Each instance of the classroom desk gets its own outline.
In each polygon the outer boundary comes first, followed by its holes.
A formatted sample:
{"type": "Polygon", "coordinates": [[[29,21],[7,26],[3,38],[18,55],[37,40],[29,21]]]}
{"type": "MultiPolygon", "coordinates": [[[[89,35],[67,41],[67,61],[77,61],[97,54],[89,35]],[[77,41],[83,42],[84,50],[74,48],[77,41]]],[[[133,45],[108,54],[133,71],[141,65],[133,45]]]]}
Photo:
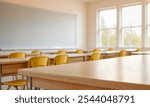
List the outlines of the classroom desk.
{"type": "MultiPolygon", "coordinates": [[[[10,53],[0,53],[0,58],[8,58],[8,57],[10,53]]],[[[37,56],[37,54],[27,53],[27,56],[37,56]]]]}
{"type": "Polygon", "coordinates": [[[0,58],[8,58],[8,55],[10,54],[4,53],[0,53],[0,58]]]}
{"type": "Polygon", "coordinates": [[[132,52],[132,55],[150,55],[150,51],[142,51],[140,52],[132,52]]]}
{"type": "Polygon", "coordinates": [[[22,69],[18,70],[18,74],[25,76],[28,76],[30,79],[30,89],[32,89],[32,87],[38,87],[46,89],[75,89],[109,89],[134,90],[150,89],[150,55],[136,55],[134,56],[130,56],[117,58],[105,59],[107,60],[92,61],[77,63],[62,65],[36,68],[22,69]]]}
{"type": "MultiPolygon", "coordinates": [[[[103,58],[106,58],[117,57],[120,51],[116,50],[117,51],[103,51],[99,52],[102,53],[103,58]]],[[[68,55],[70,55],[70,57],[76,56],[74,57],[82,56],[84,59],[85,61],[88,56],[89,58],[89,55],[93,52],[88,53],[78,54],[73,53],[73,51],[70,51],[68,55]]],[[[4,52],[0,52],[0,58],[8,58],[8,57],[10,53],[14,52],[16,51],[8,52],[10,51],[6,52],[8,51],[4,52]]],[[[42,56],[43,55],[47,55],[56,56],[57,55],[56,52],[50,52],[52,53],[48,52],[43,52],[42,56]]],[[[26,52],[28,56],[37,56],[37,54],[31,54],[31,52],[27,52],[29,51],[25,52],[25,54],[26,52]]]]}
{"type": "MultiPolygon", "coordinates": [[[[101,52],[104,59],[105,58],[109,58],[118,57],[121,50],[116,50],[112,51],[103,51],[101,52]]],[[[134,49],[126,49],[127,53],[127,56],[132,55],[132,51],[133,52],[137,51],[134,49]]]]}
{"type": "MultiPolygon", "coordinates": [[[[73,58],[74,56],[74,58],[79,57],[84,57],[84,59],[87,54],[86,53],[80,54],[71,53],[69,54],[68,55],[73,58]]],[[[2,52],[1,54],[0,52],[0,58],[8,58],[8,57],[10,53],[6,52],[2,52]]],[[[48,56],[48,55],[52,57],[52,58],[56,56],[57,55],[59,54],[54,53],[48,54],[50,53],[44,53],[41,55],[44,55],[48,56]]],[[[27,56],[39,56],[37,54],[27,53],[27,56]]]]}
{"type": "MultiPolygon", "coordinates": [[[[24,52],[29,56],[35,56],[38,54],[34,54],[30,53],[33,52],[31,50],[29,51],[17,50],[19,51],[0,51],[0,58],[8,58],[9,54],[16,52],[24,52]]],[[[41,50],[42,52],[42,54],[57,54],[57,51],[59,50],[50,50],[52,51],[48,50],[41,50]]],[[[75,53],[75,50],[68,50],[67,52],[68,54],[75,53]]],[[[87,53],[87,51],[83,51],[86,53],[87,53]]]]}
{"type": "Polygon", "coordinates": [[[127,55],[132,55],[132,52],[136,52],[136,49],[126,49],[127,51],[127,55]]]}
{"type": "MultiPolygon", "coordinates": [[[[0,59],[0,90],[1,88],[1,78],[4,76],[16,75],[17,74],[17,70],[23,68],[28,68],[28,60],[33,56],[29,56],[25,59],[14,59],[10,58],[10,59],[8,58],[0,59]]],[[[84,61],[86,61],[86,56],[88,55],[84,54],[68,54],[68,55],[70,59],[79,58],[83,58],[84,61]]],[[[47,56],[51,59],[49,60],[53,60],[57,54],[50,55],[46,54],[43,56],[47,56]]]]}
{"type": "MultiPolygon", "coordinates": [[[[6,58],[4,59],[0,59],[0,85],[1,83],[1,77],[4,76],[12,75],[16,74],[18,69],[22,68],[26,68],[28,67],[27,65],[28,59],[32,57],[33,56],[29,56],[25,59],[10,59],[6,58]]],[[[90,54],[68,54],[69,58],[69,62],[79,62],[79,61],[82,57],[82,61],[87,61],[87,59],[91,56],[91,52],[90,54]]],[[[106,57],[108,58],[107,56],[110,55],[114,54],[118,54],[118,52],[116,51],[109,51],[111,52],[106,51],[104,52],[100,52],[103,54],[101,55],[106,55],[106,57]]],[[[54,57],[59,54],[43,54],[44,56],[48,56],[50,59],[51,64],[53,64],[54,57]]],[[[0,87],[1,89],[1,84],[0,87]]]]}
{"type": "MultiPolygon", "coordinates": [[[[76,58],[82,58],[84,62],[85,61],[86,61],[88,56],[91,54],[65,54],[69,56],[69,60],[71,57],[71,59],[76,58]]],[[[47,56],[51,59],[54,59],[57,55],[61,55],[59,54],[42,54],[42,56],[47,56]]]]}
{"type": "Polygon", "coordinates": [[[1,89],[1,78],[4,76],[16,75],[17,74],[17,70],[23,68],[27,68],[28,66],[28,62],[27,64],[28,60],[29,59],[0,59],[0,91],[1,89]]]}
{"type": "Polygon", "coordinates": [[[103,58],[110,58],[119,56],[119,52],[121,51],[101,51],[103,52],[99,52],[101,53],[103,58]]]}
{"type": "MultiPolygon", "coordinates": [[[[88,61],[89,60],[91,55],[93,54],[91,53],[87,53],[79,54],[75,54],[71,53],[73,54],[66,54],[68,55],[70,59],[81,58],[84,60],[82,61],[88,61]]],[[[110,58],[119,56],[119,52],[121,51],[102,51],[100,52],[102,55],[102,59],[110,58]]],[[[59,54],[44,54],[42,55],[47,56],[52,59],[57,55],[59,54]]]]}

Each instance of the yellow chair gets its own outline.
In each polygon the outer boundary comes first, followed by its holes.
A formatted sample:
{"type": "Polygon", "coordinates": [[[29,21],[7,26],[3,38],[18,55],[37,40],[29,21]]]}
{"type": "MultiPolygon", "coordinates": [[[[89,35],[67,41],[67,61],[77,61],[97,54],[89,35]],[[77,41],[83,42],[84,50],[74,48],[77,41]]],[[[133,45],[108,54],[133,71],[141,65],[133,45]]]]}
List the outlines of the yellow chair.
{"type": "Polygon", "coordinates": [[[68,63],[68,57],[69,59],[68,55],[57,55],[54,60],[54,65],[69,64],[68,63]]]}
{"type": "Polygon", "coordinates": [[[92,52],[96,53],[100,52],[100,49],[98,48],[96,48],[92,50],[94,51],[92,52]]]}
{"type": "Polygon", "coordinates": [[[143,50],[141,48],[137,48],[136,51],[137,52],[141,52],[143,50]]]}
{"type": "Polygon", "coordinates": [[[115,49],[113,48],[108,48],[108,51],[113,51],[115,49]]]}
{"type": "MultiPolygon", "coordinates": [[[[42,67],[47,66],[49,62],[49,58],[46,56],[37,56],[39,57],[34,57],[30,58],[28,62],[28,66],[29,68],[36,67],[42,67]]],[[[12,86],[16,88],[18,90],[19,85],[20,86],[23,86],[23,89],[25,89],[25,86],[29,86],[26,84],[28,84],[28,80],[27,80],[19,79],[21,80],[17,80],[5,82],[4,81],[3,85],[8,85],[9,86],[8,89],[12,86]]],[[[28,87],[27,88],[28,90],[28,87]]]]}
{"type": "MultiPolygon", "coordinates": [[[[28,82],[27,80],[18,79],[20,80],[15,80],[2,83],[2,85],[7,85],[8,86],[7,90],[9,90],[11,86],[15,87],[16,89],[17,91],[19,86],[23,86],[23,89],[25,89],[25,85],[26,87],[28,82]]],[[[27,88],[28,88],[29,87],[27,87],[27,88]]]]}
{"type": "Polygon", "coordinates": [[[38,50],[34,50],[30,53],[34,54],[39,55],[43,54],[42,53],[42,51],[38,50]]]}
{"type": "Polygon", "coordinates": [[[100,60],[101,58],[101,53],[93,53],[91,56],[90,60],[92,61],[95,60],[100,60]]]}
{"type": "MultiPolygon", "coordinates": [[[[8,87],[7,91],[9,89],[10,89],[11,86],[15,87],[18,91],[18,86],[23,86],[23,89],[25,89],[25,87],[27,84],[27,80],[18,79],[18,80],[9,81],[7,82],[3,82],[2,85],[7,85],[8,87]]],[[[14,52],[16,53],[12,53],[7,57],[12,58],[26,58],[26,53],[22,52],[14,52]]]]}
{"type": "MultiPolygon", "coordinates": [[[[24,52],[16,52],[9,54],[8,58],[13,58],[22,59],[26,58],[27,54],[24,52]]],[[[16,76],[15,76],[16,78],[18,77],[16,76]]]]}
{"type": "Polygon", "coordinates": [[[20,58],[18,59],[22,58],[20,59],[25,58],[27,57],[25,56],[27,56],[25,52],[15,52],[13,53],[12,53],[7,57],[12,58],[20,58]]]}
{"type": "MultiPolygon", "coordinates": [[[[29,69],[30,68],[39,67],[44,67],[49,65],[49,61],[50,61],[49,57],[45,56],[36,56],[38,57],[33,57],[29,59],[28,64],[29,69]]],[[[35,87],[35,89],[41,89],[36,87],[35,87]]]]}
{"type": "Polygon", "coordinates": [[[29,69],[30,68],[37,67],[43,67],[48,66],[49,62],[49,57],[45,56],[36,56],[38,57],[33,57],[29,59],[28,64],[29,69]]]}
{"type": "Polygon", "coordinates": [[[83,50],[81,49],[77,49],[76,52],[76,54],[83,54],[83,50]]]}
{"type": "Polygon", "coordinates": [[[119,53],[119,57],[122,57],[127,55],[127,51],[125,50],[121,50],[119,53]]]}
{"type": "Polygon", "coordinates": [[[56,53],[59,54],[66,54],[67,53],[66,50],[60,50],[56,53]]]}

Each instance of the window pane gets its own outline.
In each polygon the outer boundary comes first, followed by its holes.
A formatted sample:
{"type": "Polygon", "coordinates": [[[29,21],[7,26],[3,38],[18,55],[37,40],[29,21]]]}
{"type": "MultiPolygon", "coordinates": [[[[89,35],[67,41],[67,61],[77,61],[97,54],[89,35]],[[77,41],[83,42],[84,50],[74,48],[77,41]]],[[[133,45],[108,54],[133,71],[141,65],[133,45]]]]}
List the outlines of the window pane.
{"type": "Polygon", "coordinates": [[[148,44],[150,47],[150,25],[148,28],[148,44]]]}
{"type": "Polygon", "coordinates": [[[100,11],[99,18],[100,25],[100,29],[107,28],[116,28],[116,24],[117,20],[116,15],[117,17],[116,13],[116,9],[110,9],[112,10],[108,10],[100,11]]]}
{"type": "Polygon", "coordinates": [[[135,28],[125,28],[122,30],[122,34],[124,42],[124,47],[141,47],[141,27],[135,27],[137,28],[133,27],[135,28]]]}
{"type": "Polygon", "coordinates": [[[150,3],[148,3],[148,23],[150,26],[150,3]]]}
{"type": "Polygon", "coordinates": [[[109,30],[101,30],[100,33],[101,46],[104,47],[115,47],[116,45],[116,29],[113,29],[109,30]]]}
{"type": "Polygon", "coordinates": [[[141,24],[141,5],[137,5],[135,6],[123,7],[122,10],[122,25],[123,27],[132,26],[140,26],[141,24]]]}

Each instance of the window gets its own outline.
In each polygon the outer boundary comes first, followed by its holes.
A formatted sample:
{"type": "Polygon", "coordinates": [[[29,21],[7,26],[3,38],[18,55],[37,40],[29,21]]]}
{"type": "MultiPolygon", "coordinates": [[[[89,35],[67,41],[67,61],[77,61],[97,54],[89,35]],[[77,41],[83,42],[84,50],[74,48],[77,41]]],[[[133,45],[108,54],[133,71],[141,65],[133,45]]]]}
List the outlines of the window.
{"type": "Polygon", "coordinates": [[[136,5],[132,6],[124,7],[122,9],[122,43],[123,47],[141,47],[141,45],[142,35],[141,37],[142,32],[141,28],[142,22],[142,12],[141,8],[142,9],[141,5],[136,5]]]}
{"type": "Polygon", "coordinates": [[[119,5],[118,8],[109,9],[111,8],[109,8],[105,10],[102,10],[98,11],[97,16],[97,40],[98,46],[103,48],[112,47],[134,48],[141,47],[150,47],[150,2],[148,3],[147,4],[144,0],[141,4],[125,6],[124,7],[123,5],[121,9],[119,5]],[[145,18],[147,19],[145,22],[145,18]],[[143,19],[143,24],[142,22],[143,19]]]}
{"type": "Polygon", "coordinates": [[[99,25],[98,32],[98,37],[99,35],[98,39],[98,43],[100,44],[97,44],[101,47],[116,47],[116,26],[117,20],[117,16],[116,12],[117,13],[116,9],[108,9],[110,10],[105,10],[99,11],[98,16],[98,22],[99,20],[98,27],[99,25]]]}
{"type": "Polygon", "coordinates": [[[148,21],[147,26],[147,30],[148,32],[147,31],[148,40],[147,38],[148,42],[148,46],[150,47],[150,3],[148,3],[148,12],[147,10],[148,16],[147,14],[148,18],[147,17],[148,21]]]}

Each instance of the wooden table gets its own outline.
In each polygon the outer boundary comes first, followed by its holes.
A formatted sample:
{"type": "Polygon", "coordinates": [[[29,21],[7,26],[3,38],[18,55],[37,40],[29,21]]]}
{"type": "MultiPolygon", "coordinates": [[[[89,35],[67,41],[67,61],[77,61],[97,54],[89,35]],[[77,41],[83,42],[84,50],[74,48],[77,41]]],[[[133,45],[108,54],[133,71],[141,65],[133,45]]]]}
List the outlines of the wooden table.
{"type": "MultiPolygon", "coordinates": [[[[33,56],[30,56],[25,59],[10,59],[6,58],[4,59],[0,59],[0,90],[1,88],[1,77],[3,76],[14,75],[16,74],[18,69],[23,68],[27,68],[28,59],[32,57],[33,56]]],[[[78,62],[79,61],[75,59],[82,58],[82,61],[87,61],[87,58],[91,56],[91,52],[90,54],[68,54],[70,61],[68,61],[72,63],[74,59],[75,61],[73,62],[78,62]]],[[[48,56],[51,60],[52,63],[54,58],[57,54],[43,54],[44,56],[48,56]]],[[[104,55],[110,55],[116,52],[116,53],[118,52],[114,51],[110,52],[106,51],[101,53],[104,55]]]]}
{"type": "Polygon", "coordinates": [[[142,51],[140,52],[132,52],[132,55],[150,55],[150,51],[142,51]]]}
{"type": "Polygon", "coordinates": [[[103,52],[99,52],[102,54],[103,58],[110,58],[119,56],[119,52],[121,51],[101,51],[103,52]]]}
{"type": "Polygon", "coordinates": [[[150,55],[137,55],[133,56],[130,56],[118,58],[106,59],[107,60],[92,61],[77,63],[69,64],[65,65],[53,66],[38,68],[22,69],[18,70],[18,74],[31,77],[30,78],[30,89],[32,89],[32,86],[37,87],[48,89],[119,89],[128,90],[135,89],[133,90],[144,89],[150,89],[150,55]]]}
{"type": "MultiPolygon", "coordinates": [[[[29,56],[36,56],[36,54],[32,54],[31,51],[32,50],[27,51],[21,50],[17,50],[15,51],[0,51],[0,58],[8,58],[9,54],[16,52],[24,52],[29,56]]],[[[41,50],[43,54],[57,54],[57,51],[59,50],[41,50]]],[[[75,53],[75,50],[67,50],[67,52],[68,54],[75,53]]],[[[86,52],[87,54],[87,51],[83,51],[86,52]]]]}
{"type": "Polygon", "coordinates": [[[28,60],[29,59],[0,59],[0,91],[1,89],[1,78],[4,76],[16,75],[17,74],[17,70],[23,68],[27,68],[28,66],[28,62],[27,64],[28,60]]]}
{"type": "MultiPolygon", "coordinates": [[[[66,54],[69,56],[69,60],[71,57],[71,59],[76,58],[82,58],[84,62],[85,61],[86,61],[88,56],[91,54],[87,54],[85,53],[83,54],[66,54]]],[[[51,59],[53,59],[59,54],[44,54],[41,56],[47,56],[51,59]]]]}
{"type": "Polygon", "coordinates": [[[132,52],[136,52],[137,49],[126,49],[127,51],[127,55],[132,55],[132,52]]]}
{"type": "Polygon", "coordinates": [[[5,53],[0,53],[0,58],[8,58],[9,54],[5,53]]]}
{"type": "MultiPolygon", "coordinates": [[[[17,70],[23,68],[28,68],[28,60],[33,56],[30,56],[25,59],[16,59],[8,58],[0,59],[0,90],[1,88],[1,78],[4,76],[16,75],[17,74],[17,70]]],[[[68,55],[71,59],[78,58],[83,58],[84,61],[86,61],[86,56],[88,55],[84,54],[68,54],[68,55]]],[[[48,56],[52,61],[57,54],[50,55],[46,54],[43,56],[48,56]]]]}
{"type": "MultiPolygon", "coordinates": [[[[8,58],[8,57],[10,53],[0,53],[0,58],[8,58]]],[[[37,54],[27,53],[27,56],[37,56],[37,54]]]]}

